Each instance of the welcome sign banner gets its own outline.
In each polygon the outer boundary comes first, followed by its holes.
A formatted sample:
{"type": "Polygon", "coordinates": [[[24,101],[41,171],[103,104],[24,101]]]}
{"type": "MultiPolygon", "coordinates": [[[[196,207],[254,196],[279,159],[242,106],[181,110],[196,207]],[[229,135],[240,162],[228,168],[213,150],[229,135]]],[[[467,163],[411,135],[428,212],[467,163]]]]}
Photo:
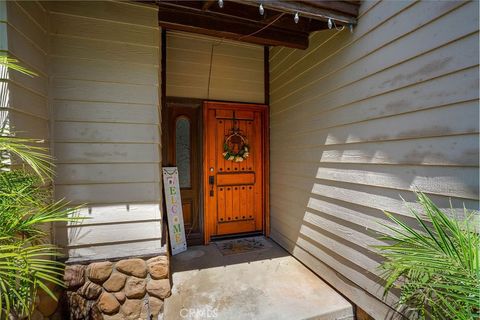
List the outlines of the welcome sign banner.
{"type": "Polygon", "coordinates": [[[172,255],[174,255],[187,250],[183,216],[182,205],[181,200],[177,167],[163,167],[163,176],[165,199],[166,206],[171,248],[172,255]]]}

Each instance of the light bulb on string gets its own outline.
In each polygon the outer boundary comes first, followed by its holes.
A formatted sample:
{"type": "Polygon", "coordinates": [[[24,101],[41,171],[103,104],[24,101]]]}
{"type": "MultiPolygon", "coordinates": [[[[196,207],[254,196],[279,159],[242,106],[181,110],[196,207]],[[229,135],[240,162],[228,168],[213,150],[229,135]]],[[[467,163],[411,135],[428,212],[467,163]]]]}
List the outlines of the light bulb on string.
{"type": "Polygon", "coordinates": [[[262,3],[260,3],[259,7],[259,11],[260,15],[262,15],[263,16],[265,11],[262,3]]]}
{"type": "Polygon", "coordinates": [[[330,17],[328,20],[328,28],[331,29],[332,29],[333,23],[332,24],[332,20],[330,17]]]}
{"type": "Polygon", "coordinates": [[[218,4],[220,8],[223,8],[224,2],[223,4],[223,0],[218,0],[218,4]]]}
{"type": "Polygon", "coordinates": [[[294,20],[295,24],[298,24],[299,20],[299,14],[297,11],[294,16],[294,20]]]}
{"type": "Polygon", "coordinates": [[[353,24],[349,24],[350,33],[353,33],[354,29],[353,24]]]}

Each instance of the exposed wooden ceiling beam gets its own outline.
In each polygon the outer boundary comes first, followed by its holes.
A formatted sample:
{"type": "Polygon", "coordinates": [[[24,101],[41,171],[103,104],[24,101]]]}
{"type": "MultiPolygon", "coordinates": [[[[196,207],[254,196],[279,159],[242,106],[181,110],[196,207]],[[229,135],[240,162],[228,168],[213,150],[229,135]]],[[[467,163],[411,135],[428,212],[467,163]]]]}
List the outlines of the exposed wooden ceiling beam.
{"type": "MultiPolygon", "coordinates": [[[[317,6],[315,6],[305,2],[293,1],[283,1],[277,0],[275,1],[266,1],[262,2],[264,7],[283,12],[293,14],[297,11],[301,16],[319,20],[328,20],[328,18],[334,19],[336,23],[340,25],[351,24],[356,24],[356,16],[336,11],[330,5],[328,7],[329,1],[324,1],[324,8],[317,6]]],[[[259,0],[229,0],[253,6],[258,6],[259,0]]]]}
{"type": "Polygon", "coordinates": [[[259,31],[264,25],[260,23],[255,23],[239,19],[233,16],[227,17],[212,13],[208,11],[199,12],[198,10],[186,7],[181,8],[170,5],[169,2],[159,1],[159,22],[160,26],[170,29],[204,34],[217,37],[253,43],[263,45],[276,45],[302,49],[308,48],[308,33],[306,32],[283,29],[274,26],[270,26],[263,30],[259,31]]]}
{"type": "MultiPolygon", "coordinates": [[[[262,25],[266,25],[275,20],[282,12],[269,9],[265,9],[264,15],[262,17],[258,12],[258,7],[254,7],[249,5],[245,5],[237,2],[225,1],[223,8],[219,8],[218,5],[213,5],[209,7],[208,11],[213,14],[214,13],[218,15],[230,18],[246,20],[245,21],[259,24],[259,29],[262,25]]],[[[298,24],[294,24],[292,17],[286,15],[278,19],[274,24],[275,27],[296,31],[308,32],[309,31],[310,22],[305,19],[301,19],[298,24]]],[[[204,12],[202,3],[198,1],[190,1],[160,0],[159,3],[179,9],[183,9],[185,8],[195,10],[203,13],[204,12]]],[[[212,2],[216,4],[217,0],[212,2]]]]}
{"type": "Polygon", "coordinates": [[[210,7],[218,1],[210,0],[208,1],[204,1],[202,6],[202,10],[205,11],[209,10],[210,7]]]}
{"type": "Polygon", "coordinates": [[[307,0],[297,0],[298,2],[302,2],[314,7],[319,8],[330,10],[338,11],[339,12],[356,17],[358,14],[359,5],[343,1],[329,1],[307,0]]]}

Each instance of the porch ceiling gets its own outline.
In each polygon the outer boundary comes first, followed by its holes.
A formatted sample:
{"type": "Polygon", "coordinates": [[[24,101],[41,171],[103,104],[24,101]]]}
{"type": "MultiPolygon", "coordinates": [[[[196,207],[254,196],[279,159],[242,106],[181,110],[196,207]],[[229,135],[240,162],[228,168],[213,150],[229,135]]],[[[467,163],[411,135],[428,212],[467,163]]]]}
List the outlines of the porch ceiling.
{"type": "Polygon", "coordinates": [[[306,49],[308,45],[308,37],[310,32],[328,29],[328,20],[332,19],[335,26],[346,26],[355,24],[360,2],[355,0],[341,1],[307,0],[293,1],[271,0],[259,1],[247,0],[224,0],[222,9],[217,0],[208,1],[160,0],[156,0],[159,9],[159,25],[168,29],[185,31],[264,45],[278,45],[295,48],[306,49]],[[264,14],[260,16],[259,9],[260,1],[264,7],[264,14]],[[299,17],[298,24],[294,20],[294,16],[298,11],[299,17]]]}

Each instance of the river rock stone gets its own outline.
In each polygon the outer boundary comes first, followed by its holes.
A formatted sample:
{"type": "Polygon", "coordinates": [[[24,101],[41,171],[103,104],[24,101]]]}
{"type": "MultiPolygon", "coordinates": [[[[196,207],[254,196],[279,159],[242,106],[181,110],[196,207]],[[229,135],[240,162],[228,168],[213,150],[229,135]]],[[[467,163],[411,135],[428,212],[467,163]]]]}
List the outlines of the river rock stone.
{"type": "Polygon", "coordinates": [[[104,262],[99,262],[90,264],[87,269],[87,275],[90,280],[96,283],[102,283],[106,280],[108,279],[112,272],[113,263],[106,261],[104,262]]]}
{"type": "Polygon", "coordinates": [[[124,292],[122,291],[118,292],[115,292],[114,295],[119,302],[122,303],[126,300],[126,296],[124,292]]]}
{"type": "Polygon", "coordinates": [[[139,278],[145,278],[147,274],[147,269],[145,261],[141,259],[128,259],[126,260],[120,260],[116,265],[116,269],[119,271],[128,275],[132,275],[139,278]]]}
{"type": "Polygon", "coordinates": [[[148,260],[147,261],[147,265],[148,271],[153,279],[164,279],[168,277],[169,269],[168,261],[168,257],[164,256],[157,256],[159,257],[152,258],[148,260]]]}
{"type": "Polygon", "coordinates": [[[124,315],[126,319],[136,320],[140,318],[140,316],[144,302],[143,300],[135,299],[127,299],[123,305],[121,307],[121,311],[123,315],[124,315]]]}
{"type": "Polygon", "coordinates": [[[106,282],[103,283],[103,287],[108,291],[111,292],[115,292],[119,291],[124,287],[126,280],[127,276],[119,272],[114,272],[109,278],[106,282]]]}
{"type": "Polygon", "coordinates": [[[116,313],[119,310],[120,306],[119,302],[117,300],[112,294],[107,292],[103,292],[100,297],[98,301],[98,306],[99,308],[103,313],[110,314],[116,313]]]}
{"type": "Polygon", "coordinates": [[[104,314],[103,317],[104,320],[123,320],[125,319],[123,314],[121,313],[116,313],[118,314],[110,315],[104,314]]]}
{"type": "Polygon", "coordinates": [[[67,288],[71,289],[79,287],[83,285],[85,280],[85,274],[86,266],[84,265],[69,265],[65,267],[64,280],[65,284],[67,288]]]}
{"type": "Polygon", "coordinates": [[[90,311],[89,318],[89,320],[103,320],[104,318],[102,313],[99,308],[97,304],[93,305],[90,311]]]}
{"type": "Polygon", "coordinates": [[[135,277],[129,277],[126,282],[124,291],[127,297],[128,298],[132,299],[141,298],[145,295],[146,284],[146,280],[144,279],[139,278],[135,277]]]}
{"type": "Polygon", "coordinates": [[[67,302],[69,314],[69,318],[72,320],[77,320],[84,319],[88,318],[88,315],[90,310],[89,305],[87,300],[77,293],[75,292],[71,292],[67,291],[67,302]]]}
{"type": "Polygon", "coordinates": [[[153,297],[149,297],[149,303],[151,314],[152,314],[155,319],[162,310],[164,302],[160,299],[153,297]]]}
{"type": "Polygon", "coordinates": [[[102,291],[102,287],[90,281],[87,281],[81,288],[77,290],[77,294],[78,293],[87,299],[92,300],[96,299],[100,295],[102,291]]]}
{"type": "Polygon", "coordinates": [[[162,299],[166,298],[170,293],[170,283],[169,279],[163,279],[159,280],[150,280],[147,285],[147,292],[152,296],[162,299]]]}
{"type": "Polygon", "coordinates": [[[141,313],[140,315],[140,319],[151,319],[151,315],[149,318],[149,307],[148,302],[146,299],[142,305],[141,313]]]}

